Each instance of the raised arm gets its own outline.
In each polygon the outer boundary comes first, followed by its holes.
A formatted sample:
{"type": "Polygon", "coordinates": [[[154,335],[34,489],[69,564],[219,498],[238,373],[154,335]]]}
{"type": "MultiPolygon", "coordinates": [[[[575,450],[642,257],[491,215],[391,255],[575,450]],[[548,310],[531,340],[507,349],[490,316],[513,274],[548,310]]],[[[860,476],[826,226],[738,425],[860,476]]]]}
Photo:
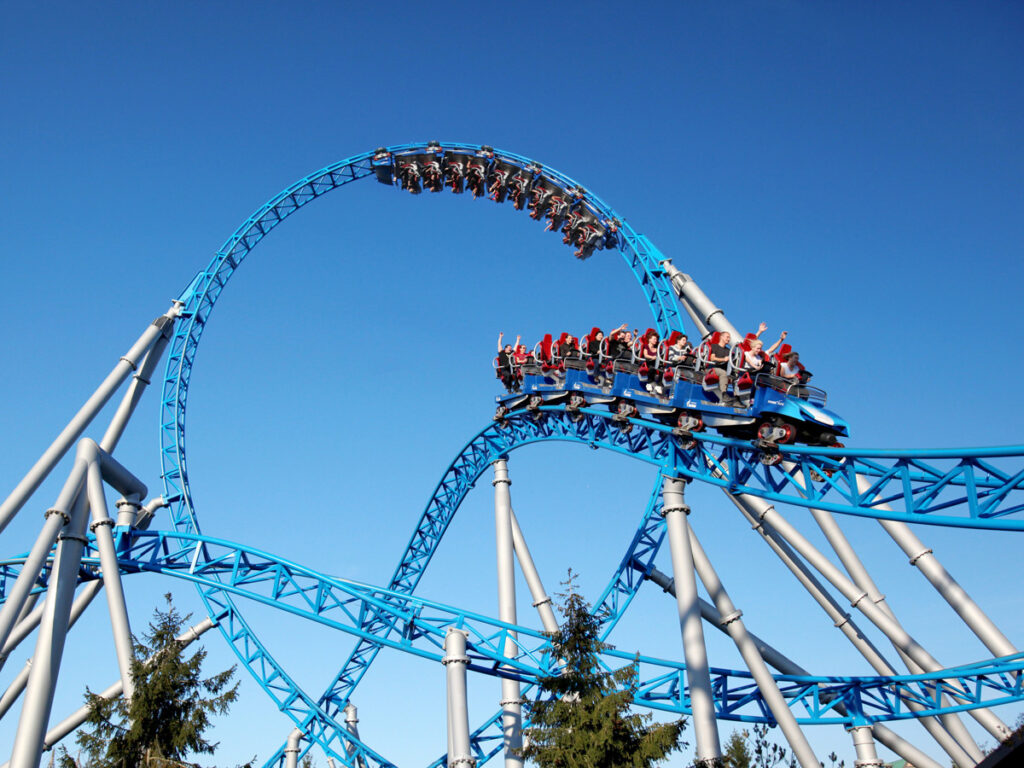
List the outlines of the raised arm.
{"type": "Polygon", "coordinates": [[[503,343],[503,332],[499,332],[499,334],[497,344],[497,351],[500,352],[502,351],[503,343]]]}
{"type": "Polygon", "coordinates": [[[760,338],[761,335],[768,327],[766,323],[762,321],[759,325],[755,335],[756,338],[760,338]]]}
{"type": "Polygon", "coordinates": [[[780,335],[779,339],[770,347],[766,351],[766,355],[771,355],[780,345],[787,336],[787,331],[783,331],[780,335]]]}

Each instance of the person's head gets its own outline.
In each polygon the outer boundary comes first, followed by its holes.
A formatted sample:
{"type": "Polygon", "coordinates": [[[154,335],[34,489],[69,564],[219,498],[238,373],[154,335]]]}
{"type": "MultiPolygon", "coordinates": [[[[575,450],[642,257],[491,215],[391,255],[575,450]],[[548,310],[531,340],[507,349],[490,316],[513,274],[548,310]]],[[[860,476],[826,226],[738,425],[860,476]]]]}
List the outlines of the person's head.
{"type": "Polygon", "coordinates": [[[623,334],[623,340],[628,343],[633,341],[631,340],[633,340],[632,332],[626,330],[623,334]]]}
{"type": "Polygon", "coordinates": [[[799,355],[796,351],[791,351],[788,356],[788,362],[795,363],[799,362],[799,355]]]}
{"type": "Polygon", "coordinates": [[[719,337],[719,344],[725,346],[723,345],[728,345],[731,341],[731,334],[727,331],[721,333],[719,337]]]}
{"type": "Polygon", "coordinates": [[[594,334],[593,339],[597,341],[600,341],[604,339],[604,335],[602,331],[599,330],[594,334]]]}
{"type": "Polygon", "coordinates": [[[505,344],[503,350],[506,354],[512,352],[512,345],[510,344],[505,344]]]}
{"type": "Polygon", "coordinates": [[[758,339],[755,339],[750,342],[751,351],[755,352],[759,352],[763,347],[763,342],[758,339]]]}
{"type": "Polygon", "coordinates": [[[684,334],[678,337],[674,344],[674,346],[682,348],[688,343],[688,337],[684,334]]]}
{"type": "Polygon", "coordinates": [[[520,344],[516,349],[517,352],[522,353],[526,351],[526,349],[525,345],[520,344]]]}

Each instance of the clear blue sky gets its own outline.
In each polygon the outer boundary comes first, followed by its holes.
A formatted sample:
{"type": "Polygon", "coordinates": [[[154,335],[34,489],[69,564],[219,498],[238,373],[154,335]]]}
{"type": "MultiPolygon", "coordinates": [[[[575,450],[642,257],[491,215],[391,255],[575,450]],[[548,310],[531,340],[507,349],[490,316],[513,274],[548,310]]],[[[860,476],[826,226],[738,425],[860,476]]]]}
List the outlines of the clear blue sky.
{"type": "MultiPolygon", "coordinates": [[[[6,296],[0,311],[0,486],[11,487],[114,362],[248,214],[291,182],[333,161],[385,144],[434,139],[488,143],[548,163],[593,189],[696,279],[740,328],[785,329],[861,447],[933,447],[1020,443],[1024,423],[1018,394],[1024,363],[1018,349],[1024,194],[1024,10],[1011,3],[801,3],[505,4],[243,4],[5,3],[0,7],[0,252],[6,296]]],[[[584,264],[523,214],[464,196],[410,196],[367,181],[318,201],[269,237],[231,282],[202,341],[190,399],[190,466],[202,527],[210,534],[246,542],[335,574],[385,583],[432,488],[457,450],[492,414],[494,337],[647,322],[642,297],[618,256],[604,252],[584,264]]],[[[655,480],[649,468],[569,447],[543,446],[512,456],[513,499],[550,591],[571,565],[593,600],[617,563],[655,480]]],[[[693,490],[694,525],[751,627],[817,673],[867,672],[719,494],[693,490]]],[[[442,671],[392,655],[374,668],[356,696],[366,739],[402,766],[422,764],[444,750],[442,671]]],[[[984,655],[872,525],[855,520],[850,530],[898,613],[940,660],[952,664],[984,655]]],[[[921,534],[1014,640],[1024,639],[1016,538],[925,529],[921,534]]],[[[421,590],[430,597],[493,614],[495,601],[489,484],[482,483],[463,508],[421,590]]],[[[350,648],[348,639],[253,609],[267,644],[317,694],[350,648]]],[[[291,727],[246,677],[242,700],[216,730],[221,766],[272,753],[291,727]]],[[[78,706],[83,685],[104,688],[117,674],[103,607],[99,602],[73,634],[54,718],[78,706]]],[[[614,640],[621,648],[679,656],[674,604],[650,588],[614,640]]],[[[156,396],[151,392],[118,455],[155,490],[158,486],[156,396]]],[[[136,628],[168,588],[186,610],[202,611],[192,590],[148,577],[129,584],[136,628]]],[[[25,550],[56,490],[50,482],[4,535],[5,553],[25,550]]],[[[470,691],[477,718],[498,706],[497,681],[483,680],[470,691]]],[[[815,734],[819,758],[834,748],[853,763],[847,735],[815,734]]],[[[734,666],[737,654],[715,637],[711,663],[734,666]]],[[[211,665],[233,660],[217,637],[209,636],[211,665]]],[[[4,687],[30,651],[26,645],[2,673],[4,687]]],[[[0,722],[0,745],[10,744],[14,725],[0,722]]],[[[793,509],[791,519],[813,536],[806,514],[793,509]]]]}

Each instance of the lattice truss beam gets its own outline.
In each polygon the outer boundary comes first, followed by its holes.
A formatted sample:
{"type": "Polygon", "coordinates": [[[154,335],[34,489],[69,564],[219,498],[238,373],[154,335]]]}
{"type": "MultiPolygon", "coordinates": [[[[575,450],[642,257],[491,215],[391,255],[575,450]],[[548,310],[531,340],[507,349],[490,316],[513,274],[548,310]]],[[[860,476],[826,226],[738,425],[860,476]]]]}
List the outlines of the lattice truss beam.
{"type": "MultiPolygon", "coordinates": [[[[928,730],[959,765],[977,761],[955,712],[969,712],[994,734],[1003,726],[988,711],[1001,703],[1021,701],[1024,657],[1011,646],[902,524],[913,523],[1008,531],[1024,529],[1024,447],[906,452],[783,446],[774,464],[753,444],[703,432],[683,441],[665,425],[634,419],[618,424],[605,410],[544,407],[537,414],[515,413],[477,433],[448,467],[433,493],[386,588],[329,577],[273,555],[200,534],[187,471],[186,434],[187,397],[199,341],[217,300],[250,251],[291,214],[328,192],[377,173],[380,157],[394,158],[430,150],[427,144],[406,144],[354,156],[301,179],[259,208],[233,234],[166,312],[142,336],[0,508],[1,531],[133,371],[134,378],[101,442],[80,441],[75,467],[32,551],[0,563],[0,662],[36,625],[40,626],[37,654],[59,663],[63,633],[105,584],[120,646],[129,635],[120,577],[148,571],[194,583],[210,617],[193,635],[215,624],[245,667],[300,730],[307,749],[314,742],[346,765],[367,767],[392,764],[359,739],[347,711],[354,690],[381,648],[412,654],[434,663],[451,661],[445,643],[453,629],[465,634],[466,666],[474,671],[521,682],[529,696],[537,677],[558,670],[546,636],[537,630],[412,596],[461,504],[483,473],[520,448],[539,442],[569,442],[637,459],[658,468],[658,477],[635,534],[594,608],[607,638],[646,579],[674,592],[676,584],[655,567],[655,559],[667,537],[666,517],[682,508],[665,504],[662,484],[686,478],[723,489],[831,617],[854,638],[859,634],[804,560],[891,639],[913,674],[899,675],[870,647],[861,650],[881,674],[869,677],[813,676],[759,640],[759,650],[780,672],[770,676],[785,713],[795,724],[848,724],[854,732],[885,721],[941,717],[949,733],[928,730]],[[993,654],[987,661],[943,669],[892,618],[840,532],[830,527],[832,512],[878,519],[957,611],[993,654]],[[238,608],[240,597],[352,635],[354,648],[320,698],[302,690],[265,648],[238,608]],[[163,497],[142,506],[146,487],[110,456],[166,345],[168,352],[160,406],[163,497]],[[828,563],[775,512],[772,502],[809,508],[850,574],[849,579],[828,563]],[[145,531],[157,508],[167,505],[174,531],[145,531]],[[104,484],[122,493],[116,522],[106,514],[104,484]],[[55,597],[41,605],[31,607],[44,590],[55,597]]],[[[661,333],[681,328],[684,312],[701,331],[733,329],[721,312],[642,235],[622,221],[613,241],[636,279],[661,333]]],[[[703,692],[691,679],[693,664],[607,650],[602,662],[608,670],[636,664],[639,704],[668,712],[691,713],[703,692]]],[[[762,679],[750,671],[709,668],[707,684],[714,710],[697,718],[705,726],[715,718],[772,723],[781,720],[762,679]]],[[[482,762],[509,745],[501,711],[472,731],[465,749],[482,762]]],[[[620,222],[615,210],[564,174],[543,166],[544,177],[575,193],[595,215],[620,222]]],[[[529,158],[476,145],[445,143],[440,150],[485,153],[514,169],[542,168],[529,158]]],[[[724,626],[738,617],[701,601],[700,612],[709,623],[724,626]]],[[[267,764],[294,763],[297,742],[290,739],[267,764]]],[[[16,745],[12,768],[32,768],[31,749],[16,745]]],[[[26,684],[27,672],[0,699],[0,715],[26,684]]],[[[44,699],[45,682],[27,684],[34,708],[44,699]]],[[[122,690],[130,694],[125,655],[119,651],[122,690]]],[[[862,734],[855,737],[859,759],[870,761],[870,753],[862,734]]],[[[872,729],[879,740],[893,736],[876,725],[872,729]]]]}

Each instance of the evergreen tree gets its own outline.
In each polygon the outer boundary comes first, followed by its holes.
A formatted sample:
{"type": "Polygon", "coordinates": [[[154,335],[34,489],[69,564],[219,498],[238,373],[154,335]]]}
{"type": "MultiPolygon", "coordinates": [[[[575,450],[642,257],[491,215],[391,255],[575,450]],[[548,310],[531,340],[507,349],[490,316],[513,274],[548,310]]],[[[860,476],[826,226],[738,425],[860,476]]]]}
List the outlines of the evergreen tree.
{"type": "Polygon", "coordinates": [[[726,743],[723,758],[725,765],[729,768],[751,768],[753,756],[747,742],[750,733],[746,731],[740,732],[734,730],[726,743]]]}
{"type": "MultiPolygon", "coordinates": [[[[236,697],[238,684],[231,686],[234,667],[204,679],[201,668],[207,652],[201,648],[187,657],[184,644],[176,640],[190,617],[178,613],[166,594],[167,610],[156,609],[143,643],[136,642],[131,674],[135,690],[130,702],[122,698],[109,701],[87,692],[86,696],[90,709],[87,728],[78,734],[77,740],[86,756],[88,768],[123,768],[139,766],[166,768],[195,765],[185,760],[193,754],[212,754],[216,746],[204,737],[214,714],[225,714],[236,697]]],[[[61,768],[78,766],[65,752],[61,756],[61,768]]]]}
{"type": "Polygon", "coordinates": [[[599,653],[608,647],[599,640],[600,625],[586,601],[575,591],[574,576],[570,570],[559,608],[563,618],[561,628],[551,635],[554,656],[564,661],[562,674],[540,679],[540,698],[527,707],[532,725],[526,729],[521,756],[544,768],[650,768],[684,745],[681,741],[684,720],[650,725],[651,716],[631,713],[637,683],[635,667],[631,665],[613,672],[604,671],[599,664],[599,653]]]}

